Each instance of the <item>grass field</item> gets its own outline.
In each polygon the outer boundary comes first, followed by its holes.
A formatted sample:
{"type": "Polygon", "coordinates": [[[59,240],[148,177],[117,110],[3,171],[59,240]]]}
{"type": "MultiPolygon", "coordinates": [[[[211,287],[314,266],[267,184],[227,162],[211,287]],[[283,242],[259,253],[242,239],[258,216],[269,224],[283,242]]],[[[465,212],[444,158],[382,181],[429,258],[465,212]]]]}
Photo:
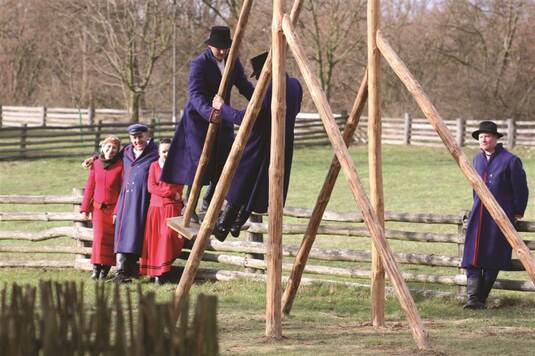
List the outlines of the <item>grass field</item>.
{"type": "MultiPolygon", "coordinates": [[[[192,288],[192,293],[213,293],[219,296],[219,320],[221,351],[227,354],[413,354],[417,352],[402,311],[394,297],[389,296],[386,306],[387,328],[377,331],[369,325],[370,306],[368,290],[339,287],[301,287],[292,315],[283,322],[285,341],[274,343],[263,339],[265,291],[264,285],[256,282],[237,281],[233,282],[199,283],[192,288]]],[[[451,298],[431,298],[415,297],[418,308],[434,347],[433,351],[424,354],[482,354],[491,355],[514,354],[532,354],[535,347],[535,321],[532,317],[535,304],[535,297],[529,294],[494,292],[492,308],[484,311],[466,311],[461,309],[459,300],[451,298]]],[[[453,160],[444,149],[421,148],[398,146],[385,146],[383,152],[385,204],[386,210],[402,212],[423,212],[456,214],[471,207],[471,191],[453,160]]],[[[86,172],[80,168],[80,157],[69,158],[0,162],[0,194],[70,194],[73,187],[83,187],[86,172]]],[[[332,151],[326,147],[295,150],[290,191],[286,206],[312,207],[332,157],[332,151]]],[[[87,293],[91,295],[92,288],[85,273],[74,271],[3,269],[0,273],[0,281],[36,284],[39,278],[86,281],[87,293]]],[[[341,174],[328,209],[342,211],[354,211],[356,206],[341,174]]],[[[336,238],[319,236],[317,246],[337,248],[369,249],[369,241],[365,239],[336,238]]],[[[447,254],[454,247],[444,244],[412,244],[391,242],[392,248],[397,251],[417,248],[423,252],[447,254]]],[[[523,160],[530,182],[531,191],[535,193],[535,150],[514,150],[523,160]]],[[[350,149],[362,181],[367,186],[367,152],[364,146],[350,149]]],[[[39,229],[50,227],[50,223],[28,224],[1,222],[0,229],[39,229]]],[[[143,289],[155,290],[160,299],[170,298],[174,289],[173,285],[156,287],[142,280],[143,289]]],[[[37,206],[0,206],[0,211],[42,209],[37,206]]],[[[526,216],[527,220],[535,220],[535,200],[531,197],[526,216]]],[[[301,237],[285,237],[285,243],[297,244],[301,237]]],[[[66,206],[50,206],[50,210],[66,211],[66,206]]],[[[476,152],[469,149],[466,154],[470,157],[476,152]]]]}

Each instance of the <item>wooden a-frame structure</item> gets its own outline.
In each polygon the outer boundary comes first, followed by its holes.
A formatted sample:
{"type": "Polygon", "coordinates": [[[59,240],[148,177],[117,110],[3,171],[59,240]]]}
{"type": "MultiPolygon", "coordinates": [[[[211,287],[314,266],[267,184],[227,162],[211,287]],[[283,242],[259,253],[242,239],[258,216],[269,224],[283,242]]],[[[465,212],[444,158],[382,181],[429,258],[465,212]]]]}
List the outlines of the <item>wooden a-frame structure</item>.
{"type": "MultiPolygon", "coordinates": [[[[422,350],[430,347],[429,341],[411,295],[405,283],[384,235],[384,208],[382,187],[379,66],[381,54],[410,92],[443,141],[472,187],[479,196],[517,254],[533,282],[535,282],[535,260],[501,208],[460,148],[439,114],[418,83],[378,29],[379,17],[379,0],[368,0],[368,69],[363,78],[343,135],[337,127],[332,111],[307,58],[294,27],[304,0],[295,0],[289,16],[284,13],[286,0],[273,0],[272,47],[261,74],[204,219],[198,230],[189,226],[190,213],[186,212],[182,220],[173,218],[168,222],[170,226],[186,236],[196,238],[182,276],[175,292],[175,305],[181,304],[192,285],[208,241],[246,143],[259,111],[273,72],[272,89],[272,126],[270,166],[269,221],[267,248],[267,265],[266,336],[275,339],[282,338],[282,312],[289,313],[295,297],[307,259],[339,172],[343,170],[352,193],[372,237],[372,317],[374,326],[384,326],[384,276],[386,271],[402,308],[406,315],[416,344],[422,350]],[[285,73],[285,61],[286,43],[293,54],[319,113],[335,154],[306,231],[283,296],[281,285],[282,259],[282,187],[284,167],[285,73]],[[368,130],[371,204],[358,177],[355,165],[347,150],[368,96],[369,121],[368,130]]],[[[226,84],[235,60],[252,4],[252,0],[244,0],[232,46],[219,89],[219,94],[224,93],[226,84]]],[[[201,162],[210,158],[208,153],[203,152],[193,187],[188,204],[188,209],[194,209],[200,188],[200,178],[204,172],[201,162]]],[[[210,140],[217,130],[217,125],[211,122],[204,149],[208,152],[213,144],[210,140]]]]}

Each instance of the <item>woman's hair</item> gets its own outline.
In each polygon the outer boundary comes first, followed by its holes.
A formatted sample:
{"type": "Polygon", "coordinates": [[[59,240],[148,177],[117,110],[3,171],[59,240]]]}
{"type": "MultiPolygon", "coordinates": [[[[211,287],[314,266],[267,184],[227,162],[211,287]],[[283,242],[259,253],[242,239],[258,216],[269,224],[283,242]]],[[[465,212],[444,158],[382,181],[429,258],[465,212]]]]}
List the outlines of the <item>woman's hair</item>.
{"type": "Polygon", "coordinates": [[[171,144],[172,141],[171,138],[163,137],[161,139],[160,137],[159,143],[162,144],[171,144]]]}
{"type": "Polygon", "coordinates": [[[105,144],[110,143],[115,144],[119,149],[121,144],[119,137],[112,135],[110,135],[104,139],[100,144],[101,147],[104,147],[105,144]]]}

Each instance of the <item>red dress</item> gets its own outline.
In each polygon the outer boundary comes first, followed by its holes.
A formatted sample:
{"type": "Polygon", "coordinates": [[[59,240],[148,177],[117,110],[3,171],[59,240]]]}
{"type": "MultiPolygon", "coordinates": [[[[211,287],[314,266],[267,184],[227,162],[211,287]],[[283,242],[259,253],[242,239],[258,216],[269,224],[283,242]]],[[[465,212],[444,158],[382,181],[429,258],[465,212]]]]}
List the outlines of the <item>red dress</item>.
{"type": "Polygon", "coordinates": [[[114,244],[114,227],[113,218],[115,206],[119,196],[122,182],[123,165],[120,159],[104,170],[101,160],[95,160],[89,174],[85,188],[83,200],[80,211],[85,213],[92,212],[93,236],[91,263],[96,264],[115,265],[114,244]]]}
{"type": "Polygon", "coordinates": [[[150,204],[147,215],[145,231],[145,238],[140,263],[140,273],[144,275],[155,276],[159,276],[171,270],[172,263],[180,254],[184,243],[183,238],[174,231],[168,228],[166,224],[166,219],[170,217],[179,216],[183,207],[182,200],[175,200],[176,193],[182,194],[183,185],[165,183],[160,181],[161,168],[157,160],[150,165],[148,180],[148,190],[151,195],[150,204]]]}

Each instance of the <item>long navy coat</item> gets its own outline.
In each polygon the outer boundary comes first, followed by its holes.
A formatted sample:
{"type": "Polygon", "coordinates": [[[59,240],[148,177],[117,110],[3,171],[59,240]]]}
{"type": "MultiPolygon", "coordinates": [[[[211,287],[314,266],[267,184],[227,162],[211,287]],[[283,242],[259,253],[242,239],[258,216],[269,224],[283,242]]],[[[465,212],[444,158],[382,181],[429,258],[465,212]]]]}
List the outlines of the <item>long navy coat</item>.
{"type": "MultiPolygon", "coordinates": [[[[528,189],[525,171],[519,158],[503,148],[502,144],[498,144],[494,153],[488,162],[483,151],[474,158],[473,163],[475,168],[486,184],[489,189],[512,222],[515,215],[523,216],[528,202],[528,189]]],[[[491,216],[478,197],[474,192],[474,202],[468,222],[462,264],[463,269],[471,266],[483,268],[506,270],[510,269],[512,248],[491,216]]]]}
{"type": "MultiPolygon", "coordinates": [[[[246,210],[262,213],[266,212],[268,205],[269,177],[268,173],[270,160],[271,120],[271,107],[272,89],[270,85],[267,92],[257,119],[254,125],[233,179],[227,197],[228,202],[234,205],[240,206],[244,205],[246,210]]],[[[284,201],[286,198],[289,184],[293,152],[295,118],[300,111],[303,93],[302,88],[297,79],[286,76],[286,109],[285,132],[285,160],[284,183],[284,201]]],[[[226,121],[240,123],[243,118],[245,111],[238,111],[225,104],[221,111],[221,118],[226,121]]]]}
{"type": "MultiPolygon", "coordinates": [[[[188,83],[188,98],[181,121],[177,127],[166,161],[162,170],[161,180],[168,183],[188,185],[192,184],[202,151],[209,124],[209,120],[212,110],[212,100],[217,93],[222,76],[215,59],[210,49],[206,50],[191,62],[188,83]]],[[[226,160],[234,139],[233,124],[228,122],[221,122],[216,140],[216,144],[212,151],[211,157],[203,181],[203,186],[212,181],[217,181],[226,160]]],[[[231,86],[236,86],[242,95],[250,99],[254,90],[253,85],[247,80],[241,62],[237,58],[224,100],[230,102],[231,86]]]]}
{"type": "Polygon", "coordinates": [[[150,194],[148,193],[147,182],[148,174],[151,163],[158,159],[158,147],[152,138],[141,155],[136,159],[133,152],[133,146],[130,144],[125,147],[123,151],[123,179],[119,199],[116,206],[117,215],[115,225],[115,253],[127,253],[140,255],[144,237],[146,216],[150,200],[150,194]]]}

